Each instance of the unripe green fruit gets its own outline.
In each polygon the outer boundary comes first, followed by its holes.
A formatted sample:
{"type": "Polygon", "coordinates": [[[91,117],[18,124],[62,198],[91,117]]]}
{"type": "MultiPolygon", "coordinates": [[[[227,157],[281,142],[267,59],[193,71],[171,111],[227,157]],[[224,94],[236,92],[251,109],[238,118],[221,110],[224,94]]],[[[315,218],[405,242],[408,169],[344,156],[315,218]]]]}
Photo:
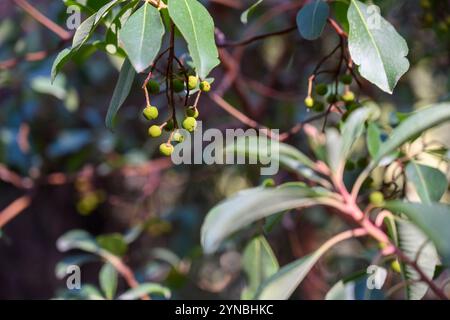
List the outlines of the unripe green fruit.
{"type": "Polygon", "coordinates": [[[315,101],[314,105],[313,106],[313,110],[316,112],[323,112],[325,109],[325,105],[324,103],[319,101],[315,101]]]}
{"type": "Polygon", "coordinates": [[[346,91],[342,97],[342,100],[347,103],[353,102],[355,99],[355,94],[351,91],[347,91],[347,93],[346,91]]]}
{"type": "Polygon", "coordinates": [[[184,82],[179,79],[174,79],[172,83],[172,88],[174,92],[178,93],[184,90],[184,82]]]}
{"type": "Polygon", "coordinates": [[[397,259],[393,261],[392,260],[391,266],[392,270],[398,273],[401,273],[401,266],[398,260],[397,259]]]}
{"type": "Polygon", "coordinates": [[[164,143],[160,145],[159,149],[161,154],[165,156],[169,156],[173,153],[174,149],[173,145],[172,145],[168,143],[164,143]]]}
{"type": "Polygon", "coordinates": [[[197,125],[197,122],[195,118],[193,117],[189,117],[185,118],[182,125],[183,125],[183,128],[190,132],[193,132],[195,129],[197,125]]]}
{"type": "Polygon", "coordinates": [[[148,120],[152,120],[157,118],[159,114],[158,109],[154,106],[146,106],[148,107],[144,108],[143,113],[144,117],[148,120]]]}
{"type": "Polygon", "coordinates": [[[320,96],[325,96],[328,92],[328,86],[325,84],[318,84],[315,88],[316,93],[320,96]]]}
{"type": "Polygon", "coordinates": [[[160,127],[156,125],[152,125],[149,129],[148,132],[151,137],[157,137],[161,136],[162,132],[161,128],[160,127]]]}
{"type": "Polygon", "coordinates": [[[311,97],[307,97],[304,101],[306,107],[308,108],[312,108],[314,105],[314,99],[311,97]]]}
{"type": "Polygon", "coordinates": [[[189,107],[186,111],[186,115],[189,117],[194,117],[195,119],[198,118],[199,114],[199,113],[197,108],[193,106],[189,107]]]}
{"type": "Polygon", "coordinates": [[[209,92],[211,88],[211,87],[210,83],[207,81],[203,81],[201,82],[199,87],[201,91],[205,92],[209,92]]]}
{"type": "Polygon", "coordinates": [[[337,94],[331,94],[327,97],[327,101],[329,104],[333,104],[337,102],[338,100],[337,96],[335,95],[337,94]]]}
{"type": "Polygon", "coordinates": [[[189,90],[193,90],[197,88],[198,82],[198,78],[195,76],[191,76],[193,75],[189,76],[188,81],[188,86],[189,90]]]}
{"type": "Polygon", "coordinates": [[[348,85],[350,85],[352,83],[353,79],[351,75],[347,74],[340,76],[340,80],[343,84],[348,85]]]}
{"type": "Polygon", "coordinates": [[[169,119],[164,127],[165,130],[168,131],[172,131],[174,128],[174,123],[172,119],[170,119],[170,121],[169,119]]]}
{"type": "Polygon", "coordinates": [[[180,143],[184,141],[184,136],[178,132],[175,132],[172,139],[174,140],[172,141],[180,142],[180,143]]]}
{"type": "Polygon", "coordinates": [[[384,197],[383,193],[379,192],[380,191],[375,191],[370,194],[369,199],[371,204],[378,207],[378,206],[382,206],[384,203],[384,197]]]}
{"type": "Polygon", "coordinates": [[[154,94],[154,95],[159,93],[160,91],[160,86],[158,82],[154,80],[150,80],[147,85],[148,89],[150,93],[150,94],[154,94]]]}
{"type": "Polygon", "coordinates": [[[269,178],[265,179],[262,183],[262,186],[265,187],[272,187],[276,186],[275,180],[271,178],[269,178]]]}

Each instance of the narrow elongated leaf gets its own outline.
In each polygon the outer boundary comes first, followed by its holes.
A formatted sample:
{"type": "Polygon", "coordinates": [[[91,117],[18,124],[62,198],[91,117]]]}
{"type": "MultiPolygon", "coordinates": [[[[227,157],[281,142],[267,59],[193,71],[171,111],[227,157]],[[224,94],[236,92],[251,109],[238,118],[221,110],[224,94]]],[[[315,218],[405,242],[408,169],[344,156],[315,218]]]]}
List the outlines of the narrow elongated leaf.
{"type": "Polygon", "coordinates": [[[387,209],[395,213],[404,214],[427,236],[432,240],[443,260],[443,264],[450,265],[450,232],[447,231],[450,230],[450,206],[439,203],[426,204],[397,201],[391,201],[386,204],[387,209]]]}
{"type": "Polygon", "coordinates": [[[205,79],[214,67],[219,64],[218,55],[218,51],[215,43],[214,30],[214,23],[212,18],[205,7],[196,0],[170,0],[168,4],[169,15],[181,33],[188,44],[188,48],[194,64],[197,74],[201,79],[205,79]]]}
{"type": "Polygon", "coordinates": [[[260,285],[267,279],[278,271],[279,265],[277,260],[269,244],[264,236],[258,236],[251,241],[247,246],[244,251],[242,259],[243,268],[247,276],[248,281],[248,285],[242,293],[242,298],[247,299],[253,299],[256,292],[260,285]]]}
{"type": "MultiPolygon", "coordinates": [[[[434,245],[417,227],[407,220],[400,219],[396,221],[398,237],[398,246],[407,257],[416,262],[420,268],[429,278],[433,278],[436,266],[439,262],[438,254],[434,245]]],[[[406,292],[408,299],[415,300],[421,300],[428,290],[428,285],[424,282],[420,282],[421,277],[415,269],[408,265],[403,265],[402,272],[407,281],[406,292]]]]}
{"type": "Polygon", "coordinates": [[[372,157],[376,155],[379,150],[381,143],[381,132],[379,127],[374,122],[370,122],[368,126],[367,133],[367,145],[369,153],[372,157]]]}
{"type": "Polygon", "coordinates": [[[214,207],[208,214],[203,224],[201,234],[201,243],[206,253],[213,253],[224,239],[234,232],[258,220],[273,214],[286,210],[319,204],[324,201],[327,195],[326,191],[322,189],[314,189],[299,185],[286,185],[275,188],[255,188],[242,191],[214,207]]]}
{"type": "Polygon", "coordinates": [[[385,92],[392,93],[394,88],[401,77],[409,68],[409,61],[406,57],[409,50],[406,42],[398,33],[393,26],[380,15],[378,6],[372,5],[368,5],[356,0],[351,0],[351,4],[347,14],[350,28],[349,35],[349,49],[353,60],[359,67],[360,74],[365,78],[376,85],[385,92]]]}
{"type": "Polygon", "coordinates": [[[283,267],[276,273],[264,282],[258,291],[256,298],[259,300],[283,300],[288,299],[320,258],[333,246],[341,241],[328,241],[312,253],[301,258],[283,267]]]}
{"type": "Polygon", "coordinates": [[[321,0],[315,0],[310,3],[306,4],[298,13],[296,18],[297,26],[302,37],[308,40],[314,40],[320,37],[326,24],[330,12],[329,7],[327,3],[321,0]]]}
{"type": "Polygon", "coordinates": [[[100,286],[105,295],[107,299],[111,300],[114,298],[117,288],[118,274],[116,270],[111,264],[107,263],[105,263],[101,269],[99,275],[99,280],[100,286]]]}
{"type": "Polygon", "coordinates": [[[132,14],[120,31],[119,36],[119,40],[127,54],[133,66],[138,73],[142,72],[150,66],[156,57],[161,47],[162,38],[165,31],[161,16],[158,10],[147,2],[145,2],[137,11],[132,14]]]}
{"type": "Polygon", "coordinates": [[[423,203],[427,203],[438,202],[442,197],[446,191],[448,187],[448,182],[446,177],[440,170],[430,167],[418,164],[412,161],[407,166],[405,171],[407,178],[414,186],[419,196],[423,203]]]}
{"type": "Polygon", "coordinates": [[[132,66],[130,62],[126,59],[123,64],[119,76],[119,78],[113,93],[108,110],[105,123],[106,123],[107,128],[112,129],[114,119],[118,111],[123,104],[130,92],[136,73],[132,66]]]}
{"type": "Polygon", "coordinates": [[[56,243],[58,250],[63,252],[74,249],[78,249],[89,252],[97,253],[100,249],[92,236],[87,232],[83,230],[71,230],[63,235],[58,239],[56,243]]]}
{"type": "Polygon", "coordinates": [[[372,170],[383,158],[391,153],[410,139],[418,134],[422,133],[426,130],[450,120],[450,103],[442,103],[417,111],[401,123],[391,134],[388,140],[387,140],[381,144],[379,150],[373,158],[366,172],[372,170]]]}
{"type": "Polygon", "coordinates": [[[144,295],[149,294],[155,294],[160,295],[166,298],[166,299],[170,298],[171,294],[169,289],[158,284],[154,283],[145,283],[141,284],[137,287],[129,290],[124,293],[117,298],[120,300],[134,300],[138,299],[144,295]]]}
{"type": "Polygon", "coordinates": [[[51,71],[51,83],[53,83],[57,75],[68,60],[72,57],[73,53],[73,51],[69,48],[65,48],[58,54],[53,63],[51,71]]]}
{"type": "Polygon", "coordinates": [[[256,2],[247,9],[241,14],[240,19],[242,23],[247,24],[248,20],[248,18],[255,9],[261,4],[263,0],[257,0],[256,2]]]}

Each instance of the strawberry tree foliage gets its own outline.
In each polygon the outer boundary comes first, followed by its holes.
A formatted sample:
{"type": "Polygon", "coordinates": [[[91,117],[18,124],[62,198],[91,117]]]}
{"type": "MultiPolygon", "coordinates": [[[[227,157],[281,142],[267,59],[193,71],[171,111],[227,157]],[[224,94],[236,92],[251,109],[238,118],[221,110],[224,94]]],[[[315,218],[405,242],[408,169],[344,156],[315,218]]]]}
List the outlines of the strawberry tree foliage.
{"type": "MultiPolygon", "coordinates": [[[[320,39],[330,33],[336,33],[340,43],[329,55],[321,57],[321,61],[308,79],[308,92],[304,106],[313,112],[339,115],[340,120],[337,126],[327,125],[320,131],[308,124],[303,125],[310,151],[305,153],[283,141],[282,136],[272,136],[271,143],[278,144],[280,154],[271,161],[277,161],[298,180],[274,186],[270,183],[241,191],[217,204],[206,216],[201,232],[201,244],[206,255],[225,250],[228,239],[250,231],[254,234],[244,245],[242,267],[248,281],[242,293],[242,299],[288,299],[320,259],[345,240],[366,237],[378,245],[376,250],[385,261],[394,262],[402,276],[407,299],[422,299],[428,290],[440,298],[446,298],[444,291],[434,280],[438,267],[447,268],[450,263],[450,207],[441,201],[448,187],[447,177],[438,169],[419,163],[417,158],[404,151],[427,131],[450,121],[450,103],[443,101],[402,116],[394,125],[386,126],[377,103],[360,99],[359,94],[352,91],[364,81],[371,83],[372,89],[394,94],[396,85],[410,67],[407,42],[376,5],[357,0],[333,1],[311,0],[298,7],[295,29],[299,31],[298,37],[311,41],[320,39]],[[308,214],[305,208],[328,207],[351,224],[347,229],[332,237],[315,250],[289,263],[283,265],[278,261],[267,238],[270,229],[267,225],[281,220],[293,212],[308,214]],[[370,186],[376,172],[386,172],[394,165],[402,176],[402,186],[392,184],[383,189],[373,190],[370,186]],[[331,81],[321,83],[322,64],[336,53],[340,54],[340,64],[331,74],[331,81]],[[367,161],[358,161],[358,172],[354,168],[355,154],[364,154],[367,161]],[[354,171],[354,179],[345,179],[348,171],[354,171]],[[416,197],[409,196],[406,188],[415,190],[416,197]]],[[[164,156],[173,153],[172,143],[183,143],[177,130],[182,126],[189,131],[195,130],[200,96],[215,88],[210,73],[220,64],[218,46],[226,45],[215,32],[214,21],[202,0],[128,1],[113,0],[89,15],[75,32],[71,46],[63,49],[54,61],[51,76],[54,80],[65,64],[85,50],[101,50],[120,59],[122,64],[106,118],[106,125],[112,129],[120,109],[130,92],[134,81],[141,80],[147,108],[152,108],[151,99],[153,94],[165,91],[170,112],[169,118],[151,127],[148,134],[159,138],[163,129],[172,133],[169,141],[161,144],[160,150],[164,156]],[[93,36],[101,24],[106,31],[102,41],[93,36]],[[185,120],[178,119],[176,110],[179,106],[185,109],[185,120]],[[182,40],[185,45],[185,53],[174,49],[182,40]],[[167,62],[162,70],[157,66],[166,56],[167,62]]],[[[91,287],[85,293],[87,297],[112,299],[116,297],[117,273],[113,265],[132,241],[121,235],[104,239],[96,239],[82,231],[71,231],[58,241],[59,250],[80,249],[106,260],[100,272],[101,291],[91,287]]],[[[122,298],[138,298],[148,294],[170,295],[167,289],[154,283],[140,284],[117,297],[122,298]]],[[[357,280],[368,275],[346,275],[326,295],[327,299],[344,298],[357,280]]],[[[256,149],[247,148],[246,139],[256,140],[253,136],[226,147],[225,152],[265,157],[256,149]]],[[[242,13],[241,20],[246,25],[263,1],[256,1],[242,13]]],[[[158,109],[146,109],[143,114],[152,121],[158,118],[158,109]]],[[[423,153],[433,153],[424,146],[423,153]]],[[[302,47],[310,43],[303,40],[302,47]]]]}

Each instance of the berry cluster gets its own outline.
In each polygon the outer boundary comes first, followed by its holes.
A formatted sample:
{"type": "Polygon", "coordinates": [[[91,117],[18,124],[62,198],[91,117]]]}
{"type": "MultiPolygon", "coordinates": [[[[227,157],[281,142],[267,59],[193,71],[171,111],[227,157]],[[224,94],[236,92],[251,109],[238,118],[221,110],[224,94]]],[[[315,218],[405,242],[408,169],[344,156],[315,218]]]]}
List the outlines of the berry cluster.
{"type": "MultiPolygon", "coordinates": [[[[198,76],[190,75],[184,80],[180,78],[174,78],[167,90],[172,90],[173,93],[177,93],[187,92],[186,105],[189,97],[189,92],[198,91],[197,96],[193,105],[189,105],[185,107],[185,117],[182,122],[182,127],[189,132],[193,132],[197,126],[197,119],[199,115],[199,112],[197,107],[201,92],[209,92],[211,88],[211,84],[207,80],[199,81],[198,76]]],[[[151,125],[148,130],[148,133],[150,137],[156,138],[161,136],[163,129],[166,131],[171,132],[170,137],[167,142],[161,144],[159,148],[161,154],[165,156],[169,156],[173,153],[174,149],[172,142],[182,142],[184,139],[183,135],[178,131],[178,124],[175,117],[172,114],[172,117],[161,125],[151,125]]],[[[150,78],[144,85],[144,90],[146,94],[147,105],[142,112],[144,117],[148,120],[156,120],[159,115],[159,111],[157,107],[150,104],[150,100],[149,95],[156,95],[160,93],[160,84],[156,81],[150,78]]]]}

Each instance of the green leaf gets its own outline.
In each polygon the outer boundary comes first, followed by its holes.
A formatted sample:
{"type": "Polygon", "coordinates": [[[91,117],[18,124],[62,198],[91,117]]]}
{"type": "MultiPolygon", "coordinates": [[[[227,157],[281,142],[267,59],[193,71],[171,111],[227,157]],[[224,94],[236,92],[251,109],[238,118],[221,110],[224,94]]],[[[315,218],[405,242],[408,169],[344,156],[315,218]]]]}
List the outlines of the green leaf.
{"type": "Polygon", "coordinates": [[[107,128],[112,129],[115,116],[129,94],[135,77],[136,73],[128,59],[126,59],[123,64],[119,76],[119,78],[113,93],[108,110],[105,123],[106,123],[107,128]]]}
{"type": "Polygon", "coordinates": [[[96,19],[96,14],[93,14],[81,23],[81,24],[77,29],[72,40],[72,50],[75,50],[74,51],[78,49],[88,40],[95,28],[94,24],[96,19]]]}
{"type": "Polygon", "coordinates": [[[242,293],[242,299],[253,299],[259,286],[267,279],[278,271],[279,265],[277,260],[269,244],[264,236],[258,236],[251,241],[246,247],[243,253],[242,259],[243,269],[247,275],[248,285],[242,293]]]}
{"type": "Polygon", "coordinates": [[[80,255],[75,255],[69,256],[63,259],[56,264],[55,269],[55,274],[56,278],[61,279],[62,279],[67,276],[67,271],[70,266],[75,265],[80,267],[85,264],[91,262],[96,261],[97,257],[93,255],[89,254],[82,254],[80,255]]]}
{"type": "Polygon", "coordinates": [[[410,139],[415,136],[422,133],[426,130],[450,120],[450,103],[440,103],[432,106],[428,108],[422,109],[414,113],[400,124],[390,135],[389,139],[382,143],[379,149],[366,170],[366,172],[371,171],[383,158],[391,153],[410,139]]]}
{"type": "Polygon", "coordinates": [[[380,15],[378,6],[372,5],[369,6],[357,0],[351,0],[351,4],[347,14],[350,27],[348,43],[351,56],[353,60],[359,67],[360,74],[365,78],[376,85],[385,92],[392,93],[398,81],[402,75],[406,73],[409,68],[409,61],[406,57],[409,49],[406,42],[397,32],[393,26],[380,15]]]}
{"type": "Polygon", "coordinates": [[[326,24],[330,12],[329,7],[327,3],[321,0],[315,0],[310,3],[306,4],[298,13],[296,18],[297,26],[302,37],[308,40],[313,40],[318,39],[321,35],[326,24]]]}
{"type": "Polygon", "coordinates": [[[214,30],[214,23],[212,18],[204,7],[196,0],[169,0],[168,5],[169,15],[181,33],[188,44],[188,48],[194,64],[197,74],[201,79],[205,79],[214,67],[219,64],[218,55],[218,51],[215,43],[214,30]]]}
{"type": "Polygon", "coordinates": [[[343,280],[340,280],[328,291],[325,297],[325,300],[348,300],[347,287],[343,280]]]}
{"type": "Polygon", "coordinates": [[[115,268],[109,263],[105,263],[102,267],[99,274],[99,280],[100,286],[105,295],[107,299],[112,300],[114,297],[117,289],[118,275],[118,274],[115,268]]]}
{"type": "Polygon", "coordinates": [[[53,63],[51,71],[51,83],[53,83],[57,75],[60,71],[67,61],[69,61],[73,54],[73,51],[69,48],[65,48],[58,54],[53,63]]]}
{"type": "Polygon", "coordinates": [[[125,240],[123,236],[119,233],[112,233],[114,234],[101,235],[96,238],[97,243],[104,249],[115,255],[120,257],[124,255],[126,253],[128,249],[128,245],[125,240]]]}
{"type": "Polygon", "coordinates": [[[345,239],[338,239],[341,241],[329,241],[325,243],[314,252],[299,259],[283,267],[276,273],[264,282],[258,291],[256,298],[259,300],[287,300],[304,279],[309,272],[319,259],[332,247],[345,239]]]}
{"type": "Polygon", "coordinates": [[[243,24],[247,24],[248,22],[248,18],[257,7],[261,4],[263,0],[257,0],[255,3],[248,8],[241,14],[240,19],[243,24]]]}
{"type": "Polygon", "coordinates": [[[155,294],[160,295],[168,299],[170,298],[171,294],[169,289],[158,284],[154,283],[144,283],[142,284],[141,284],[137,287],[129,290],[124,293],[117,298],[120,300],[134,300],[138,299],[142,296],[148,294],[155,294]]]}
{"type": "Polygon", "coordinates": [[[377,124],[373,122],[372,122],[368,124],[367,135],[367,146],[369,153],[373,158],[379,150],[381,143],[381,131],[377,124]]]}
{"type": "Polygon", "coordinates": [[[210,210],[203,224],[201,234],[201,242],[205,252],[210,253],[216,251],[222,241],[228,236],[234,232],[258,220],[279,212],[300,207],[305,207],[318,204],[325,200],[328,193],[325,190],[317,188],[311,188],[301,185],[286,184],[276,188],[263,188],[259,187],[242,191],[222,202],[210,210]]]}
{"type": "Polygon", "coordinates": [[[400,214],[404,214],[427,236],[432,240],[443,260],[444,264],[449,265],[450,263],[450,232],[447,231],[450,230],[450,206],[438,203],[427,204],[413,203],[398,201],[388,201],[385,206],[390,211],[400,214]]]}
{"type": "Polygon", "coordinates": [[[158,10],[147,2],[145,2],[142,7],[132,14],[120,31],[119,34],[119,40],[127,54],[129,59],[137,72],[142,72],[151,65],[160,50],[163,36],[165,31],[161,16],[158,10]]]}
{"type": "Polygon", "coordinates": [[[56,243],[58,250],[63,252],[74,249],[78,249],[89,252],[96,253],[100,250],[94,238],[87,232],[83,230],[71,230],[63,235],[58,239],[56,243]]]}
{"type": "Polygon", "coordinates": [[[448,187],[448,182],[446,177],[440,170],[430,167],[418,164],[412,160],[407,166],[405,171],[408,181],[412,183],[415,187],[416,191],[423,203],[439,202],[442,197],[446,191],[448,187]]]}
{"type": "MultiPolygon", "coordinates": [[[[413,261],[415,261],[420,268],[429,278],[433,278],[436,266],[440,262],[434,245],[420,230],[409,221],[402,219],[398,219],[396,222],[398,237],[398,245],[401,250],[407,257],[413,261]]],[[[407,281],[406,292],[408,299],[413,300],[421,300],[428,290],[428,285],[424,282],[420,282],[421,277],[416,270],[409,265],[402,265],[402,272],[406,281],[407,281]]]]}

